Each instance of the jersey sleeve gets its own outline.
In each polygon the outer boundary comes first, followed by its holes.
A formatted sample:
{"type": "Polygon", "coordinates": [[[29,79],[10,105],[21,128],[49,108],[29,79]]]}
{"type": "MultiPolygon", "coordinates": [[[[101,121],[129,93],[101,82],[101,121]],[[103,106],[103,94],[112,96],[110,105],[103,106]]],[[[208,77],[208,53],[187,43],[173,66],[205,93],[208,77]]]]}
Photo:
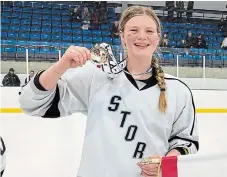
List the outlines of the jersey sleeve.
{"type": "Polygon", "coordinates": [[[197,120],[195,111],[195,107],[194,103],[193,96],[190,90],[187,86],[184,86],[179,92],[177,100],[178,104],[175,119],[173,123],[173,125],[171,135],[169,139],[169,151],[173,150],[171,149],[176,149],[180,151],[182,155],[183,154],[193,154],[197,152],[199,148],[197,124],[197,120]]]}
{"type": "Polygon", "coordinates": [[[27,85],[23,86],[20,94],[19,99],[20,106],[24,113],[29,115],[42,117],[49,118],[55,118],[59,117],[68,116],[76,112],[80,112],[86,115],[87,113],[89,103],[90,91],[91,84],[93,75],[94,74],[95,66],[89,63],[88,63],[82,67],[77,68],[65,74],[58,80],[56,88],[52,90],[48,90],[48,91],[43,88],[39,82],[39,77],[42,73],[37,73],[27,85]]]}

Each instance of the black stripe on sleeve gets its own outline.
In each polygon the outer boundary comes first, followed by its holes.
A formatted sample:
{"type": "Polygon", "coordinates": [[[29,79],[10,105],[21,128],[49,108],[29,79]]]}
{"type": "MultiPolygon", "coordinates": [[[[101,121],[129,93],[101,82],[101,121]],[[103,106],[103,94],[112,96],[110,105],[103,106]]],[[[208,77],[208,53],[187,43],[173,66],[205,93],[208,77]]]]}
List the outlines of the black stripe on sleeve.
{"type": "Polygon", "coordinates": [[[39,71],[35,76],[34,80],[34,84],[36,87],[38,89],[42,91],[48,91],[41,85],[39,80],[40,76],[45,70],[41,71],[39,71]]]}
{"type": "Polygon", "coordinates": [[[0,138],[3,149],[1,150],[1,154],[2,156],[5,152],[6,151],[6,147],[2,138],[1,136],[0,138]]]}
{"type": "Polygon", "coordinates": [[[55,96],[50,107],[42,117],[45,118],[56,118],[60,117],[60,112],[58,106],[58,104],[60,100],[60,97],[59,88],[57,84],[55,96]]]}
{"type": "MultiPolygon", "coordinates": [[[[54,98],[50,107],[42,117],[45,118],[56,118],[60,117],[60,112],[58,108],[58,104],[60,100],[60,97],[59,88],[57,84],[56,88],[56,92],[54,98]]],[[[34,83],[37,88],[38,89],[42,91],[48,91],[40,84],[39,79],[41,75],[44,71],[45,70],[38,72],[35,77],[34,79],[34,83]]]]}
{"type": "Polygon", "coordinates": [[[187,141],[194,144],[196,147],[198,151],[199,149],[199,145],[198,141],[194,141],[189,139],[178,137],[180,136],[175,136],[171,138],[168,140],[169,143],[174,140],[180,139],[181,140],[187,141]]]}
{"type": "Polygon", "coordinates": [[[194,134],[193,133],[195,123],[196,115],[195,106],[194,102],[193,95],[190,89],[185,83],[180,80],[176,78],[164,78],[167,80],[176,80],[180,82],[186,86],[189,90],[191,95],[193,108],[194,112],[194,118],[192,128],[190,132],[190,135],[194,134]]]}

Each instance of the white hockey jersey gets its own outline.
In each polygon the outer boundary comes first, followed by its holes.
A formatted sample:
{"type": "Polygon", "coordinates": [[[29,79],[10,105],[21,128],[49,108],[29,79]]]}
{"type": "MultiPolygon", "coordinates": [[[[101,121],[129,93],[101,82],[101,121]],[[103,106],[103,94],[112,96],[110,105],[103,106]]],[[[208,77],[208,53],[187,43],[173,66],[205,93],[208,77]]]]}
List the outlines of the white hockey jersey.
{"type": "Polygon", "coordinates": [[[195,107],[190,89],[182,82],[176,78],[172,77],[166,78],[166,88],[167,109],[166,114],[159,112],[158,105],[160,89],[154,76],[144,81],[136,81],[129,75],[124,72],[118,74],[111,78],[102,70],[91,64],[86,65],[63,77],[59,80],[56,88],[47,92],[40,86],[38,81],[39,73],[23,88],[19,100],[21,107],[26,114],[37,116],[52,118],[68,116],[76,112],[81,112],[87,115],[87,122],[81,162],[77,177],[139,177],[141,172],[140,168],[136,164],[142,158],[155,155],[165,156],[169,150],[179,147],[183,147],[187,149],[189,153],[196,153],[199,145],[198,143],[197,122],[195,112],[195,107]]]}

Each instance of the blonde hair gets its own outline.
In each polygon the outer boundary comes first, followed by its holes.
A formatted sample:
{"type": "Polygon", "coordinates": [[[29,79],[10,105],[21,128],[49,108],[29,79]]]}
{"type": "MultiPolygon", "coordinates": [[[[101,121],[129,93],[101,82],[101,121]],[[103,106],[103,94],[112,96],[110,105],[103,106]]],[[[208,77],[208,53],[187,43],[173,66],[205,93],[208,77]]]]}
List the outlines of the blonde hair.
{"type": "MultiPolygon", "coordinates": [[[[138,6],[130,6],[132,7],[128,7],[121,15],[121,16],[118,27],[120,33],[124,32],[124,29],[127,22],[132,18],[136,16],[143,15],[147,15],[151,17],[154,21],[157,27],[157,33],[161,34],[161,24],[157,16],[154,11],[150,7],[138,6]]],[[[160,89],[159,104],[159,111],[165,113],[167,108],[167,104],[165,92],[166,90],[166,85],[164,77],[164,73],[162,69],[159,65],[158,63],[158,59],[154,56],[153,55],[151,63],[156,73],[156,78],[158,82],[158,85],[160,89]]]]}

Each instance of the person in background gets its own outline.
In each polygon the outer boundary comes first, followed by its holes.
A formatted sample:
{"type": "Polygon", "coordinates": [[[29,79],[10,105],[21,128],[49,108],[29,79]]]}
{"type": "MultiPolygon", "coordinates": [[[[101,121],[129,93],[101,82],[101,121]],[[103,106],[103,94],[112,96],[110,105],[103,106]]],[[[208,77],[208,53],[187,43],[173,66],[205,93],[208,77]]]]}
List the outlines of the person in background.
{"type": "Polygon", "coordinates": [[[195,38],[190,31],[189,31],[187,35],[185,40],[186,42],[186,47],[189,48],[194,47],[195,43],[195,38]]]}
{"type": "Polygon", "coordinates": [[[28,78],[28,82],[27,80],[27,76],[25,79],[25,84],[26,84],[33,78],[34,74],[35,74],[33,70],[31,70],[29,75],[28,78]]]}
{"type": "Polygon", "coordinates": [[[76,22],[81,22],[81,13],[78,6],[76,6],[73,10],[73,12],[71,14],[71,21],[76,22]]]}
{"type": "Polygon", "coordinates": [[[114,23],[112,25],[111,29],[112,37],[119,37],[118,25],[118,21],[114,21],[114,23]]]}
{"type": "Polygon", "coordinates": [[[98,9],[95,8],[92,13],[91,16],[91,25],[92,29],[97,30],[99,29],[99,14],[98,9]]]}
{"type": "Polygon", "coordinates": [[[13,87],[14,86],[20,86],[20,80],[18,76],[13,72],[16,71],[12,68],[10,68],[8,74],[5,75],[3,80],[2,82],[3,86],[13,87]]]}
{"type": "Polygon", "coordinates": [[[195,43],[195,47],[198,48],[207,48],[206,42],[202,35],[199,33],[197,36],[195,43]]]}
{"type": "Polygon", "coordinates": [[[168,45],[168,38],[167,33],[164,33],[163,38],[161,40],[160,46],[163,47],[167,47],[168,45]]]}
{"type": "Polygon", "coordinates": [[[89,12],[87,7],[84,7],[84,9],[82,13],[82,20],[84,24],[90,24],[91,17],[90,12],[89,12]]]}
{"type": "Polygon", "coordinates": [[[226,36],[223,41],[221,47],[223,49],[227,50],[227,36],[226,36]]]}

